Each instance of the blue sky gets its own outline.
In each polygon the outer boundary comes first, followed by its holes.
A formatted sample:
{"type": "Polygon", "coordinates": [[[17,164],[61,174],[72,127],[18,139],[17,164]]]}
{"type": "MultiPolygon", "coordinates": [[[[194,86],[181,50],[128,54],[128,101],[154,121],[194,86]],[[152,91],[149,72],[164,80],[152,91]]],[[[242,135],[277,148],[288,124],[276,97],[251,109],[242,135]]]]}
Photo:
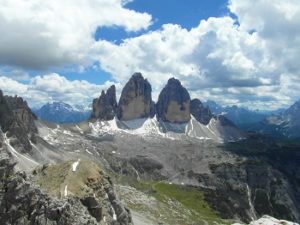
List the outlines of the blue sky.
{"type": "MultiPolygon", "coordinates": [[[[189,29],[197,26],[201,20],[211,17],[218,17],[226,15],[229,13],[226,0],[213,0],[207,1],[185,0],[165,0],[161,1],[153,0],[155,1],[147,0],[138,0],[130,2],[126,6],[126,8],[141,12],[146,12],[151,14],[153,18],[153,23],[147,30],[143,30],[136,32],[127,32],[124,28],[116,26],[110,27],[103,27],[97,28],[94,37],[97,41],[101,39],[107,40],[119,44],[125,39],[139,36],[146,32],[153,31],[160,29],[162,25],[170,23],[174,24],[178,24],[184,28],[189,29]]],[[[113,80],[110,74],[102,70],[98,66],[96,70],[91,67],[82,72],[78,72],[77,70],[68,69],[60,70],[56,70],[59,74],[63,75],[70,80],[81,80],[83,79],[96,84],[102,84],[109,80],[113,80]]]]}
{"type": "Polygon", "coordinates": [[[170,77],[177,77],[189,91],[191,96],[203,100],[213,100],[220,104],[244,106],[255,109],[274,109],[288,106],[300,98],[300,66],[299,62],[300,48],[300,0],[182,0],[61,0],[16,0],[12,1],[0,0],[0,5],[5,2],[5,7],[0,7],[0,31],[2,35],[0,41],[0,87],[6,94],[23,96],[32,106],[39,105],[54,101],[64,101],[71,104],[88,104],[104,90],[114,83],[117,87],[117,92],[119,96],[123,86],[134,72],[142,72],[152,85],[153,99],[157,101],[157,96],[170,77]]]}
{"type": "MultiPolygon", "coordinates": [[[[178,24],[185,28],[190,29],[198,25],[202,19],[206,19],[210,17],[217,17],[225,15],[229,13],[227,6],[227,1],[225,0],[195,1],[197,0],[165,0],[161,1],[155,0],[138,0],[130,2],[126,6],[126,8],[138,11],[139,12],[146,12],[151,14],[153,18],[153,24],[149,28],[149,30],[155,30],[160,29],[163,24],[173,23],[174,24],[178,24]]],[[[111,41],[115,41],[118,43],[122,42],[122,39],[137,36],[145,31],[135,32],[127,32],[123,29],[118,27],[104,27],[98,29],[95,35],[96,40],[105,39],[111,41]]]]}
{"type": "MultiPolygon", "coordinates": [[[[211,17],[218,17],[226,15],[229,13],[226,0],[212,0],[208,1],[186,0],[165,0],[161,1],[155,0],[136,0],[127,4],[126,8],[141,12],[146,12],[151,14],[153,18],[153,23],[148,30],[144,30],[136,32],[126,32],[124,28],[115,26],[113,27],[101,27],[96,30],[95,35],[95,40],[103,39],[120,44],[124,39],[138,36],[146,32],[160,29],[162,25],[170,23],[174,24],[178,24],[184,28],[189,29],[197,26],[201,20],[211,17]]],[[[100,84],[111,79],[110,74],[105,72],[106,71],[89,69],[85,72],[81,73],[65,71],[61,74],[65,75],[69,79],[73,80],[78,79],[82,79],[83,74],[85,80],[100,84]]]]}

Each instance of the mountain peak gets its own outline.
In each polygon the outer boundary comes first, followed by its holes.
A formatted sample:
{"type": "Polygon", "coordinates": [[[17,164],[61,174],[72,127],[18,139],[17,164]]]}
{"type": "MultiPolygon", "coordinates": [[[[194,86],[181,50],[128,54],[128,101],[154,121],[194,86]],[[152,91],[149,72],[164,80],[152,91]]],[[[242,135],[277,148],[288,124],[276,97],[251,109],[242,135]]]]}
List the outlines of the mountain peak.
{"type": "Polygon", "coordinates": [[[169,79],[167,83],[168,85],[172,85],[181,86],[181,82],[177,79],[173,77],[169,79]]]}
{"type": "Polygon", "coordinates": [[[116,94],[116,90],[115,85],[113,85],[105,92],[103,89],[99,98],[93,100],[93,112],[91,116],[91,118],[93,118],[103,120],[110,120],[114,118],[117,108],[116,94]]]}
{"type": "Polygon", "coordinates": [[[158,118],[164,121],[169,122],[182,123],[186,122],[190,120],[190,96],[186,88],[184,88],[179,80],[174,78],[170,78],[166,86],[164,87],[159,95],[159,98],[156,107],[158,118]]]}
{"type": "Polygon", "coordinates": [[[151,95],[152,89],[150,83],[143,77],[141,73],[135,73],[126,84],[123,89],[121,95],[120,99],[118,104],[117,117],[122,120],[130,120],[139,118],[152,117],[154,114],[154,106],[151,95]]]}
{"type": "Polygon", "coordinates": [[[90,110],[82,109],[78,106],[75,108],[69,104],[61,101],[57,101],[57,102],[48,103],[42,106],[41,108],[33,110],[36,115],[43,120],[51,122],[62,123],[69,123],[80,122],[84,120],[89,119],[88,118],[90,114],[90,110]]]}
{"type": "Polygon", "coordinates": [[[209,108],[204,106],[200,100],[198,99],[194,99],[192,100],[191,101],[190,110],[191,114],[195,117],[196,120],[203,124],[207,125],[210,121],[213,115],[212,114],[209,108]]]}

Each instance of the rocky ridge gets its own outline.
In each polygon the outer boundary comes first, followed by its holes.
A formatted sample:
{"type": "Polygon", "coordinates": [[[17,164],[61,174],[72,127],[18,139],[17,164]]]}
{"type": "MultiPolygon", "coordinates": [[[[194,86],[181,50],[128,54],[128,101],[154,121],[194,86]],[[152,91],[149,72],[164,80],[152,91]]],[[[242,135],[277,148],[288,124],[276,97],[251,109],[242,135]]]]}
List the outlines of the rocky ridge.
{"type": "Polygon", "coordinates": [[[28,152],[32,149],[30,142],[35,143],[35,138],[37,131],[37,129],[34,122],[37,118],[32,112],[28,106],[26,101],[24,101],[21,97],[15,96],[14,97],[8,96],[4,96],[0,89],[0,126],[2,130],[6,135],[12,139],[12,145],[18,148],[22,151],[28,152]]]}
{"type": "Polygon", "coordinates": [[[32,110],[37,117],[42,120],[54,123],[64,124],[69,123],[76,123],[81,122],[86,120],[90,117],[91,113],[91,109],[89,107],[77,106],[72,106],[69,104],[62,102],[54,102],[52,103],[48,103],[39,108],[32,109],[32,110]]]}
{"type": "Polygon", "coordinates": [[[102,91],[100,97],[96,99],[93,100],[93,111],[91,117],[93,119],[107,120],[111,120],[113,119],[115,115],[117,110],[116,91],[116,89],[114,85],[112,85],[106,92],[102,91]]]}
{"type": "MultiPolygon", "coordinates": [[[[173,123],[187,123],[191,119],[191,115],[199,122],[205,125],[207,125],[214,116],[209,109],[203,105],[199,99],[195,99],[191,100],[188,92],[177,79],[173,78],[169,79],[167,84],[162,90],[159,96],[158,101],[156,104],[152,101],[151,92],[151,84],[143,77],[141,73],[135,73],[123,88],[118,105],[116,102],[116,91],[114,86],[109,88],[106,93],[102,90],[101,96],[93,101],[93,108],[92,119],[97,119],[105,121],[111,120],[115,117],[122,121],[125,121],[144,118],[151,118],[156,116],[159,121],[173,123]]],[[[230,122],[231,127],[235,125],[230,122]]],[[[215,118],[219,118],[216,115],[215,118]]],[[[223,122],[226,119],[222,119],[223,122]]]]}
{"type": "Polygon", "coordinates": [[[129,210],[123,206],[116,196],[111,180],[95,163],[88,161],[70,161],[53,165],[44,165],[36,168],[31,174],[21,171],[15,172],[15,167],[18,162],[14,162],[11,157],[4,142],[4,136],[0,128],[0,223],[4,225],[17,224],[22,224],[26,225],[33,224],[45,224],[54,225],[77,224],[94,225],[99,224],[128,225],[132,224],[132,218],[129,210]]]}
{"type": "Polygon", "coordinates": [[[300,137],[299,131],[300,129],[300,121],[299,117],[300,113],[300,99],[287,109],[281,113],[269,116],[265,119],[259,123],[257,123],[249,127],[249,130],[253,130],[260,133],[274,137],[278,138],[282,138],[299,139],[300,137]]]}

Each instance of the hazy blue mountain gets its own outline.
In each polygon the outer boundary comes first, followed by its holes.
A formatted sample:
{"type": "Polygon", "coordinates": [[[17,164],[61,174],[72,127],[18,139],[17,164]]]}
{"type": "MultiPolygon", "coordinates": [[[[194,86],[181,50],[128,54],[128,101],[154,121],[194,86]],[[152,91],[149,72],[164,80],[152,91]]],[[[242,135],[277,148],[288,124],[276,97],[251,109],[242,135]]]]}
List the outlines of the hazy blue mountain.
{"type": "Polygon", "coordinates": [[[39,109],[33,109],[33,111],[40,119],[51,122],[60,123],[76,123],[81,122],[88,119],[89,118],[91,113],[91,109],[83,106],[77,105],[73,107],[70,105],[66,103],[62,102],[54,102],[52,103],[48,103],[44,105],[39,109]]]}
{"type": "Polygon", "coordinates": [[[275,137],[290,138],[300,138],[300,100],[296,102],[290,107],[284,111],[276,115],[275,114],[268,117],[259,123],[254,125],[251,129],[267,135],[270,135],[275,137]]]}
{"type": "Polygon", "coordinates": [[[238,127],[246,129],[253,124],[257,123],[265,119],[268,115],[272,113],[272,112],[265,111],[265,112],[251,110],[233,105],[234,106],[224,106],[226,107],[221,106],[215,102],[209,100],[203,103],[204,105],[209,107],[209,108],[212,112],[213,113],[218,115],[221,114],[223,115],[236,124],[238,127]]]}

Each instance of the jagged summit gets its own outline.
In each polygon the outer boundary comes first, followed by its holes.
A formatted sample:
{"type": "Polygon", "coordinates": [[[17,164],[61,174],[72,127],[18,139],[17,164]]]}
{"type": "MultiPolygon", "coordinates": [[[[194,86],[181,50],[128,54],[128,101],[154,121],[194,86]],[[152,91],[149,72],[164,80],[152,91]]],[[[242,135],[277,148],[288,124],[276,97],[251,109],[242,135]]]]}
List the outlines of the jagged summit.
{"type": "Polygon", "coordinates": [[[100,98],[94,100],[92,118],[100,121],[91,120],[90,127],[95,136],[104,135],[108,133],[113,135],[122,132],[146,136],[151,135],[169,138],[175,138],[179,139],[185,136],[196,138],[202,140],[206,140],[210,139],[217,142],[225,142],[236,141],[246,138],[245,133],[238,129],[232,122],[221,116],[216,116],[212,114],[208,107],[205,107],[199,99],[195,99],[191,100],[187,90],[178,79],[170,78],[165,86],[159,95],[158,101],[156,104],[152,101],[151,92],[151,84],[139,73],[134,73],[130,79],[124,87],[118,105],[115,101],[115,88],[110,88],[106,93],[102,91],[100,98]],[[112,102],[108,99],[112,96],[112,102]]]}
{"type": "Polygon", "coordinates": [[[37,133],[37,129],[34,122],[37,118],[32,112],[28,106],[26,101],[24,101],[21,97],[15,96],[14,97],[10,96],[4,96],[2,91],[0,91],[0,126],[3,133],[12,139],[15,146],[20,148],[24,151],[28,152],[32,149],[30,142],[35,142],[35,134],[37,133]]]}
{"type": "Polygon", "coordinates": [[[135,73],[126,84],[123,89],[121,95],[118,105],[117,112],[117,117],[121,120],[129,120],[141,118],[150,117],[154,115],[154,106],[151,95],[152,89],[150,83],[143,77],[141,73],[135,73]]]}
{"type": "Polygon", "coordinates": [[[168,80],[168,84],[164,87],[159,95],[158,101],[156,105],[157,114],[158,118],[165,122],[180,123],[188,122],[190,119],[190,96],[187,90],[182,86],[180,81],[174,78],[168,80]]]}
{"type": "Polygon", "coordinates": [[[190,110],[191,114],[195,117],[196,120],[203,124],[207,125],[213,116],[213,115],[208,107],[205,107],[199,99],[192,99],[190,105],[190,110]]]}
{"type": "Polygon", "coordinates": [[[300,121],[299,117],[300,113],[300,100],[291,105],[288,109],[277,115],[272,115],[266,118],[266,119],[250,128],[252,129],[263,134],[269,135],[274,137],[285,138],[292,138],[299,139],[300,137],[300,132],[299,134],[300,126],[300,121]]]}
{"type": "Polygon", "coordinates": [[[116,90],[115,85],[112,85],[106,92],[102,90],[101,94],[99,98],[93,100],[93,112],[91,116],[92,119],[108,120],[112,120],[114,117],[116,113],[117,107],[116,94],[116,90]]]}
{"type": "Polygon", "coordinates": [[[60,102],[47,103],[40,108],[36,109],[33,109],[33,112],[41,119],[49,122],[62,124],[65,123],[74,123],[81,122],[86,120],[90,117],[91,111],[91,110],[86,107],[80,106],[71,106],[70,104],[66,103],[60,101],[60,102]]]}
{"type": "Polygon", "coordinates": [[[102,121],[111,121],[107,123],[99,123],[92,126],[97,134],[103,130],[107,131],[111,129],[113,133],[125,129],[134,130],[133,133],[141,134],[154,133],[163,135],[168,132],[173,132],[183,134],[201,139],[211,139],[217,141],[233,141],[243,139],[246,135],[241,131],[231,122],[223,117],[214,116],[207,106],[206,108],[199,99],[195,99],[191,100],[189,93],[177,78],[170,78],[165,86],[159,95],[158,101],[156,104],[152,101],[151,92],[152,91],[150,83],[145,79],[141,73],[134,73],[124,87],[118,105],[116,102],[116,91],[114,86],[110,87],[106,93],[103,91],[98,99],[94,99],[93,104],[93,111],[91,119],[96,119],[102,121]]]}

